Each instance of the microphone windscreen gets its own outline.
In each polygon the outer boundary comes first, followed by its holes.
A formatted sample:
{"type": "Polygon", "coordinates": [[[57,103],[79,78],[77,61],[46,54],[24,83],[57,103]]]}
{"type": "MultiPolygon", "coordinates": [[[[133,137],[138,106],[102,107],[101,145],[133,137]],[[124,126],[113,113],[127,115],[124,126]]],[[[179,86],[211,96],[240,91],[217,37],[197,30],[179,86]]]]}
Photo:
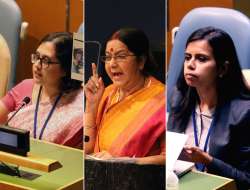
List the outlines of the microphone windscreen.
{"type": "Polygon", "coordinates": [[[29,103],[31,99],[30,98],[26,96],[23,100],[24,103],[27,104],[29,103]]]}

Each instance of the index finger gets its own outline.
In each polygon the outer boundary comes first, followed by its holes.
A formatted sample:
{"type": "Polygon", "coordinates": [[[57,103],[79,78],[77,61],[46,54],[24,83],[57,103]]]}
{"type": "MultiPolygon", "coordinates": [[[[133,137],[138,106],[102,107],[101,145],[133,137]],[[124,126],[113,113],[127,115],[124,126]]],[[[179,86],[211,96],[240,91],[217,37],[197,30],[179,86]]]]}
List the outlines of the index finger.
{"type": "Polygon", "coordinates": [[[92,63],[92,72],[93,76],[98,78],[98,74],[96,64],[94,63],[92,63]]]}

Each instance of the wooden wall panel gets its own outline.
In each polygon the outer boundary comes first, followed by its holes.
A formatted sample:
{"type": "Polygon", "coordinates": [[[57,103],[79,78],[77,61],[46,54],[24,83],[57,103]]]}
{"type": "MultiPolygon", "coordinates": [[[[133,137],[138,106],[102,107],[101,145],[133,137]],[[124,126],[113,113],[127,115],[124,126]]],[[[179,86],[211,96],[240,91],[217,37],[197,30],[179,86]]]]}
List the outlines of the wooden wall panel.
{"type": "Polygon", "coordinates": [[[241,12],[249,17],[250,17],[250,1],[248,0],[234,0],[234,9],[235,9],[241,12]]]}
{"type": "MultiPolygon", "coordinates": [[[[28,32],[25,40],[20,41],[19,59],[18,66],[17,64],[16,81],[17,83],[26,78],[32,77],[30,57],[30,54],[35,51],[40,40],[44,35],[50,32],[61,31],[66,31],[66,0],[16,0],[22,12],[23,21],[29,22],[28,32]]],[[[80,25],[83,21],[83,0],[70,0],[70,32],[76,31],[80,25]]]]}

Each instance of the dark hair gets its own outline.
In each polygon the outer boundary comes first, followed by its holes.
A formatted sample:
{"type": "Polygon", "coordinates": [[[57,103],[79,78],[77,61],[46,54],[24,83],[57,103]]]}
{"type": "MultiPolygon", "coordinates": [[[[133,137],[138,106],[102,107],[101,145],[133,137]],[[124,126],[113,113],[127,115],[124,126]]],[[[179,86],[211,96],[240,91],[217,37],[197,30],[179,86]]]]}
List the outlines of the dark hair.
{"type": "Polygon", "coordinates": [[[152,53],[150,49],[149,41],[145,33],[141,30],[134,28],[122,28],[112,34],[111,37],[108,38],[107,43],[112,40],[116,39],[120,41],[126,45],[128,47],[129,51],[133,52],[137,57],[139,59],[145,58],[145,62],[144,67],[142,71],[142,75],[147,76],[151,74],[156,70],[157,66],[153,57],[152,53]]]}
{"type": "MultiPolygon", "coordinates": [[[[217,70],[219,71],[224,68],[227,63],[227,69],[226,73],[222,76],[217,75],[217,85],[218,101],[217,105],[219,106],[237,97],[249,97],[250,93],[245,84],[241,69],[235,48],[234,44],[230,36],[225,32],[219,29],[211,27],[205,27],[198,30],[191,34],[187,41],[186,48],[190,42],[201,40],[206,40],[212,49],[214,58],[216,62],[217,70]],[[236,81],[238,85],[231,85],[235,83],[236,81]]],[[[183,72],[184,66],[177,81],[177,88],[176,90],[180,93],[178,97],[172,97],[176,99],[171,102],[173,112],[178,119],[182,120],[181,125],[186,123],[187,122],[192,110],[199,99],[195,88],[188,86],[184,78],[183,72]]]]}
{"type": "Polygon", "coordinates": [[[68,32],[56,32],[48,34],[44,37],[43,37],[39,44],[39,45],[45,42],[51,42],[53,43],[55,47],[56,57],[57,58],[59,62],[61,67],[65,73],[66,74],[61,80],[60,88],[61,92],[69,92],[80,88],[81,86],[81,82],[76,80],[71,79],[71,69],[72,51],[73,41],[72,34],[68,32]]]}
{"type": "Polygon", "coordinates": [[[81,54],[82,57],[83,55],[83,49],[81,48],[76,48],[76,50],[75,48],[73,52],[74,56],[75,58],[77,54],[81,54]]]}

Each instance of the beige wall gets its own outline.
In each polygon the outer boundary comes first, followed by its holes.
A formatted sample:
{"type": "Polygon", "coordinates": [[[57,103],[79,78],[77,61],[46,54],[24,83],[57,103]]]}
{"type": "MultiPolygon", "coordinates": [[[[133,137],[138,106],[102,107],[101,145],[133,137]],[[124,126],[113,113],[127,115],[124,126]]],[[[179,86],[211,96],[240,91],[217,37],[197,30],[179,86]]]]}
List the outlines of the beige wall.
{"type": "MultiPolygon", "coordinates": [[[[66,0],[16,0],[16,1],[20,8],[22,13],[23,21],[29,22],[28,33],[25,40],[21,41],[20,45],[19,54],[19,61],[17,67],[16,77],[17,83],[24,79],[32,77],[30,58],[30,54],[36,50],[39,40],[46,34],[50,32],[61,31],[66,31],[66,20],[65,22],[66,14],[66,0]]],[[[76,31],[80,25],[83,21],[83,0],[70,0],[70,32],[76,31]]]]}

